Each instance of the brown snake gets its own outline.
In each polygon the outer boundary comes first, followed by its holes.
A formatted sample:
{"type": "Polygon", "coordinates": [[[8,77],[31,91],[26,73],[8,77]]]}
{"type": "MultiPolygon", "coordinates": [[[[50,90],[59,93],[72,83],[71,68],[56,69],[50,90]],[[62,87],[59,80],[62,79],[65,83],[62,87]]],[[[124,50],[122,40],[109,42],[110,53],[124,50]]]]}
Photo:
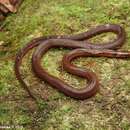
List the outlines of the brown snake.
{"type": "Polygon", "coordinates": [[[117,49],[121,47],[125,41],[125,32],[123,28],[121,26],[113,24],[107,24],[105,25],[101,25],[86,32],[79,34],[70,36],[66,35],[60,36],[54,36],[42,37],[34,39],[18,52],[15,62],[15,73],[17,78],[23,86],[27,91],[31,97],[35,99],[35,97],[27,85],[24,81],[21,76],[20,70],[20,66],[22,62],[23,57],[28,53],[28,51],[35,47],[37,47],[33,54],[32,59],[32,69],[36,76],[45,81],[58,90],[66,95],[76,99],[85,99],[91,97],[96,94],[99,88],[99,81],[95,73],[89,70],[83,69],[76,66],[72,64],[71,63],[72,60],[78,57],[100,57],[121,58],[126,58],[130,57],[130,52],[126,51],[117,51],[117,49]],[[84,78],[88,81],[87,86],[81,89],[78,89],[74,88],[58,78],[55,77],[49,74],[41,65],[41,59],[44,54],[51,48],[58,48],[56,47],[61,47],[73,49],[75,49],[69,52],[71,53],[66,54],[63,59],[63,65],[64,69],[70,73],[84,78]],[[87,40],[95,36],[107,32],[112,32],[116,34],[117,38],[110,42],[102,44],[92,44],[87,40]]]}

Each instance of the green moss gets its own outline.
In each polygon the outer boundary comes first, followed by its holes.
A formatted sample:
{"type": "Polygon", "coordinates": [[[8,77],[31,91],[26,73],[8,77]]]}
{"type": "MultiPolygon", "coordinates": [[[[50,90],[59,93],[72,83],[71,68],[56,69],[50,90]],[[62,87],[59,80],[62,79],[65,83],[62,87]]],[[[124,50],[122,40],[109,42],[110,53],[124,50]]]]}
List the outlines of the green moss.
{"type": "MultiPolygon", "coordinates": [[[[45,82],[41,82],[32,74],[30,65],[31,53],[27,55],[23,61],[23,65],[21,68],[23,77],[30,87],[30,88],[39,99],[38,108],[33,107],[37,104],[32,103],[26,92],[22,88],[22,87],[17,81],[15,77],[13,68],[14,66],[14,62],[13,58],[19,49],[32,39],[41,36],[51,35],[74,34],[85,31],[100,24],[109,23],[121,24],[125,29],[127,33],[127,40],[123,49],[128,50],[130,47],[130,23],[129,25],[130,17],[130,4],[129,0],[110,0],[106,1],[102,0],[76,0],[72,1],[68,0],[49,0],[45,1],[41,0],[24,0],[17,14],[10,14],[5,21],[0,25],[4,27],[4,31],[0,33],[0,104],[0,124],[11,124],[23,126],[23,129],[56,130],[118,130],[116,129],[126,130],[130,130],[130,86],[130,75],[130,60],[119,60],[103,58],[79,58],[74,61],[75,65],[88,69],[90,69],[96,73],[100,80],[101,85],[100,88],[100,92],[94,97],[84,101],[77,101],[68,97],[60,93],[45,82]]],[[[69,74],[61,67],[62,56],[70,50],[62,48],[58,48],[56,49],[52,49],[43,57],[42,64],[49,73],[63,80],[74,87],[79,88],[83,87],[86,83],[86,81],[79,77],[69,74]]],[[[90,41],[95,43],[104,41],[105,42],[111,40],[116,36],[111,33],[107,33],[90,39],[90,41]]]]}

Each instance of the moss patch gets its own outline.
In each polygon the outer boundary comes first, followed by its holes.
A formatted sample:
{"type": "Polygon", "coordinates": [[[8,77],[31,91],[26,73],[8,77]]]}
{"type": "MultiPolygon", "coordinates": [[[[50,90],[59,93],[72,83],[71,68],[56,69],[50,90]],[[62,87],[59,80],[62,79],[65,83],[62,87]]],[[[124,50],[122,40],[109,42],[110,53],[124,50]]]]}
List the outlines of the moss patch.
{"type": "MultiPolygon", "coordinates": [[[[127,0],[106,0],[108,1],[100,0],[76,0],[72,1],[68,0],[36,0],[24,0],[24,1],[17,14],[10,14],[4,22],[0,23],[3,30],[0,34],[0,107],[0,125],[18,125],[23,127],[21,129],[30,130],[34,129],[45,130],[118,130],[130,130],[130,80],[130,60],[122,60],[102,58],[80,58],[73,62],[78,66],[91,69],[91,70],[95,71],[100,80],[101,86],[101,90],[95,97],[82,101],[77,101],[63,95],[44,82],[40,82],[31,72],[30,64],[31,52],[25,57],[22,68],[23,77],[30,86],[32,90],[39,98],[39,104],[36,105],[28,96],[17,81],[15,77],[13,69],[14,61],[14,57],[18,50],[26,44],[32,39],[40,36],[68,34],[76,34],[88,30],[92,27],[102,24],[109,23],[121,24],[125,28],[127,35],[127,39],[126,44],[122,47],[126,50],[130,50],[130,15],[130,2],[127,0]],[[41,100],[42,97],[45,100],[41,100]]],[[[63,55],[69,51],[63,48],[52,49],[47,53],[43,59],[43,65],[51,74],[61,78],[73,86],[78,88],[84,86],[86,83],[84,79],[71,75],[64,71],[60,65],[63,55]]],[[[94,42],[107,41],[112,39],[116,36],[110,33],[104,35],[104,34],[90,40],[94,42]]]]}

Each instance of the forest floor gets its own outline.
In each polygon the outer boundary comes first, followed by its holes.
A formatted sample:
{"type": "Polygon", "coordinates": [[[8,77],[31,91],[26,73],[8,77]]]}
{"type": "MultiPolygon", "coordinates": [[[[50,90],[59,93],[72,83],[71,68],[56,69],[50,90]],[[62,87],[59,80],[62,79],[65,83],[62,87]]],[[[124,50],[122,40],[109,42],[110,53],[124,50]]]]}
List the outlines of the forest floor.
{"type": "MultiPolygon", "coordinates": [[[[100,92],[91,98],[83,101],[75,100],[64,95],[58,92],[46,83],[45,82],[41,82],[32,74],[30,65],[31,51],[24,59],[23,64],[21,69],[24,80],[28,83],[31,89],[39,99],[37,105],[28,95],[16,79],[14,72],[14,61],[17,51],[34,38],[41,36],[53,35],[72,34],[83,32],[98,25],[110,23],[119,24],[126,30],[127,38],[125,45],[123,46],[123,50],[130,50],[130,0],[55,0],[24,0],[24,1],[19,10],[16,14],[10,14],[4,22],[0,23],[0,26],[4,28],[0,33],[0,126],[16,126],[18,130],[130,130],[130,59],[125,60],[101,58],[80,58],[74,61],[75,64],[84,68],[88,68],[95,71],[100,80],[100,92]]],[[[67,73],[61,68],[60,63],[64,54],[70,50],[62,48],[56,49],[51,49],[43,58],[43,65],[51,74],[64,80],[73,86],[79,88],[86,84],[85,80],[67,73]]],[[[109,33],[94,37],[91,41],[100,43],[111,40],[116,36],[110,33],[109,33]]]]}

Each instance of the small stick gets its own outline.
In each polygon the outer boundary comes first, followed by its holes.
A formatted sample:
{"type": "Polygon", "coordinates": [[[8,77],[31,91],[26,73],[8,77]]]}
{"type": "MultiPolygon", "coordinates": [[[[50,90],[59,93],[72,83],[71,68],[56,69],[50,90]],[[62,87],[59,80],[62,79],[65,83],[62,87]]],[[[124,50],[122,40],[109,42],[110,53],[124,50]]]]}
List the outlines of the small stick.
{"type": "Polygon", "coordinates": [[[4,5],[0,4],[0,9],[3,13],[7,14],[9,11],[4,5]]]}
{"type": "Polygon", "coordinates": [[[0,0],[0,3],[6,7],[10,12],[16,12],[17,11],[15,7],[11,4],[10,0],[0,0]]]}

